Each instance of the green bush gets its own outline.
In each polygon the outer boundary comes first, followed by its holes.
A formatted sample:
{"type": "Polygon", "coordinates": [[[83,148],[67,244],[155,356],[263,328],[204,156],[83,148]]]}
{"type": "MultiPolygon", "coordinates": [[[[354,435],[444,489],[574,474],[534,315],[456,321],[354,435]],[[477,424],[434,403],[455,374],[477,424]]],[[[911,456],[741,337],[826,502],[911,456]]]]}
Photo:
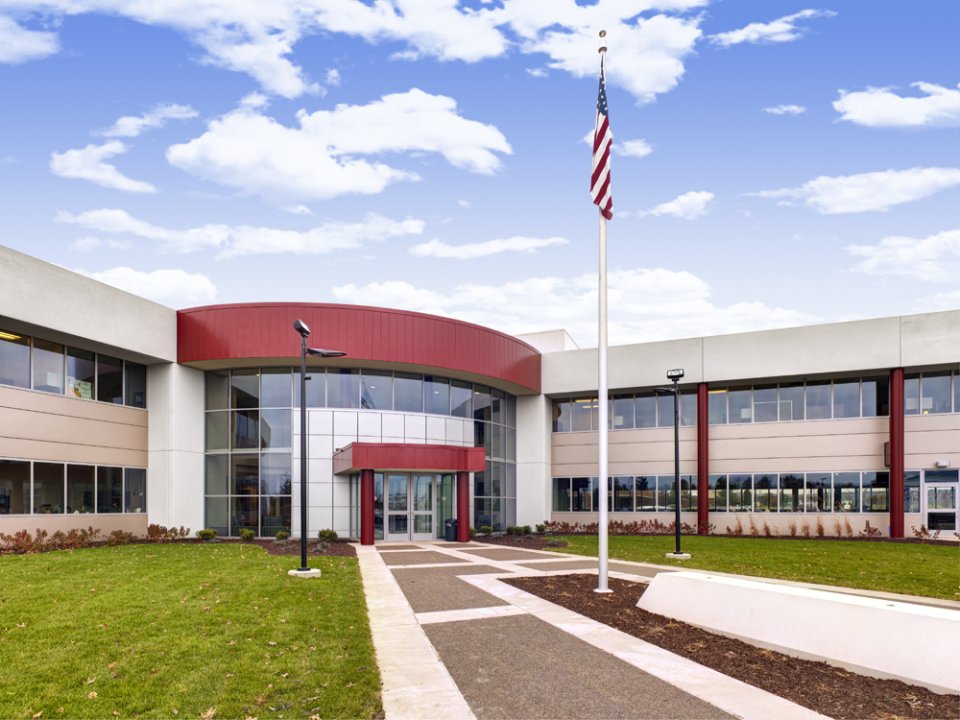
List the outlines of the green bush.
{"type": "Polygon", "coordinates": [[[331,529],[322,529],[318,531],[318,539],[323,542],[333,542],[338,540],[338,535],[336,531],[331,529]]]}
{"type": "Polygon", "coordinates": [[[481,534],[490,534],[493,532],[493,528],[489,525],[480,525],[477,531],[481,534]]]}
{"type": "Polygon", "coordinates": [[[287,541],[290,537],[290,533],[285,530],[281,530],[276,533],[275,539],[278,541],[287,541]]]}
{"type": "Polygon", "coordinates": [[[539,535],[544,533],[546,529],[546,525],[544,524],[536,524],[535,529],[536,527],[536,531],[539,535]]]}
{"type": "Polygon", "coordinates": [[[251,529],[247,528],[242,528],[239,533],[240,537],[243,542],[251,542],[255,537],[255,531],[251,529]]]}
{"type": "Polygon", "coordinates": [[[210,541],[216,538],[217,534],[216,530],[208,528],[207,528],[196,531],[196,536],[201,540],[206,541],[210,541]]]}
{"type": "Polygon", "coordinates": [[[520,535],[521,534],[526,535],[530,535],[532,531],[531,530],[531,526],[529,525],[525,525],[519,528],[521,531],[520,535]]]}
{"type": "Polygon", "coordinates": [[[469,530],[471,539],[472,538],[475,537],[477,533],[477,530],[474,528],[470,528],[469,530]]]}
{"type": "Polygon", "coordinates": [[[120,530],[115,530],[107,537],[107,544],[113,546],[127,544],[135,540],[135,536],[131,533],[120,530]]]}

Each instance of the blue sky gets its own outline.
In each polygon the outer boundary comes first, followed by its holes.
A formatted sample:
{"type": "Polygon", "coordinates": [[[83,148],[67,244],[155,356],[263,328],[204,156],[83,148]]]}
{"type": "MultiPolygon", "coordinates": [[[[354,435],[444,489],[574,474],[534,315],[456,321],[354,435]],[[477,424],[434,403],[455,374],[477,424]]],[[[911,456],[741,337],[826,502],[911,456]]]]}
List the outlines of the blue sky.
{"type": "Polygon", "coordinates": [[[597,211],[588,198],[590,147],[598,78],[597,29],[607,29],[608,98],[616,147],[612,167],[615,217],[609,226],[611,342],[621,343],[960,308],[960,159],[957,148],[960,108],[955,42],[960,5],[944,0],[905,5],[844,0],[829,3],[685,0],[469,0],[276,0],[272,2],[181,0],[0,0],[0,170],[4,244],[175,307],[227,302],[287,300],[385,305],[448,315],[516,333],[566,327],[581,345],[595,344],[597,211]]]}

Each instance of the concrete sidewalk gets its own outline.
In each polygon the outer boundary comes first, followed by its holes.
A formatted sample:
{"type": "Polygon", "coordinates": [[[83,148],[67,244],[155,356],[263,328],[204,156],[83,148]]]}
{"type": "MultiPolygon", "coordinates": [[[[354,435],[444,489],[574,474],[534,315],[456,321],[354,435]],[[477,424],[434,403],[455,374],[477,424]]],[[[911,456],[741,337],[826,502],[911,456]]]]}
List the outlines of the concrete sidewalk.
{"type": "MultiPolygon", "coordinates": [[[[566,718],[823,718],[814,712],[548,602],[499,581],[500,577],[596,571],[597,559],[478,543],[419,542],[357,547],[382,682],[383,704],[387,720],[566,718]]],[[[615,561],[609,564],[610,576],[633,580],[646,579],[669,568],[615,561]]]]}

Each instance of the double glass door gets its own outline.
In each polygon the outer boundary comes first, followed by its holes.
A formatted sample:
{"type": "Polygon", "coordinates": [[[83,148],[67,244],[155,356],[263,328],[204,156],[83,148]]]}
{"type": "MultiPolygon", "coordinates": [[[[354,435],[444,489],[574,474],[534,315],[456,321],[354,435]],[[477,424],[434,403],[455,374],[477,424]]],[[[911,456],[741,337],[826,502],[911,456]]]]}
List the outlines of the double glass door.
{"type": "Polygon", "coordinates": [[[387,540],[430,540],[436,537],[434,505],[435,489],[435,475],[387,474],[386,479],[387,519],[385,531],[387,540]]]}
{"type": "Polygon", "coordinates": [[[938,530],[945,531],[955,531],[959,528],[957,523],[958,513],[958,483],[933,483],[929,482],[925,484],[924,506],[923,511],[927,528],[932,531],[938,530]]]}

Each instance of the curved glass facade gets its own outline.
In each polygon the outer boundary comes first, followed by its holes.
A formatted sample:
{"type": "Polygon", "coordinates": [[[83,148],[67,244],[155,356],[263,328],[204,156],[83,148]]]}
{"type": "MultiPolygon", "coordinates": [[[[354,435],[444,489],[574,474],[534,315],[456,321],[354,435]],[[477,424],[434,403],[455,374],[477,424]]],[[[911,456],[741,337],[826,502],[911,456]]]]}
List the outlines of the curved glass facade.
{"type": "MultiPolygon", "coordinates": [[[[205,381],[205,524],[222,535],[238,535],[241,529],[250,528],[262,536],[271,536],[280,530],[290,530],[292,506],[293,412],[300,404],[299,369],[289,367],[265,367],[206,372],[205,381]]],[[[473,495],[474,526],[488,525],[500,529],[516,522],[516,398],[498,389],[452,378],[373,369],[334,368],[309,370],[306,394],[306,407],[377,412],[437,415],[473,420],[473,445],[486,447],[486,470],[474,474],[473,495]]]]}

